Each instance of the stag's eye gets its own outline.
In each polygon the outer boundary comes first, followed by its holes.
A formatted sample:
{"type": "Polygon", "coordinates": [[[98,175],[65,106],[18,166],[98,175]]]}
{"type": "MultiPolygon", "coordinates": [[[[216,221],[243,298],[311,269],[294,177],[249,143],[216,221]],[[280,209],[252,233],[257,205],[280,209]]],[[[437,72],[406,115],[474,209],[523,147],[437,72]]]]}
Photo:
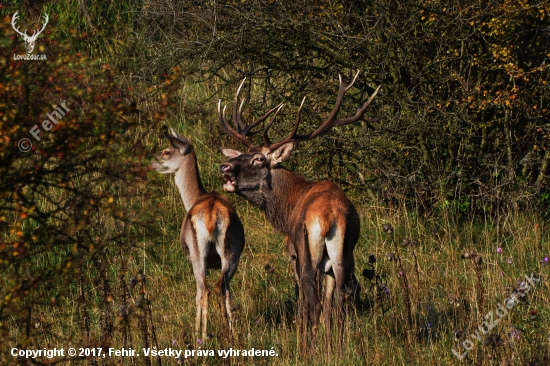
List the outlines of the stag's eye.
{"type": "Polygon", "coordinates": [[[165,156],[165,157],[170,155],[171,154],[167,151],[163,151],[162,155],[165,156]]]}
{"type": "Polygon", "coordinates": [[[253,159],[253,164],[262,164],[264,161],[264,157],[258,156],[253,159]]]}

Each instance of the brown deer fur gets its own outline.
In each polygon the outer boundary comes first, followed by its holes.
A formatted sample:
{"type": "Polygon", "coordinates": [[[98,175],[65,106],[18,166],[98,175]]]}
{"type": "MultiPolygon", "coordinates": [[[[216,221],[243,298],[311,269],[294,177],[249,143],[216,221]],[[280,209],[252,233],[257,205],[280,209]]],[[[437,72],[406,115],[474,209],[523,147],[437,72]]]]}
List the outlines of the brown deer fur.
{"type": "Polygon", "coordinates": [[[305,141],[316,137],[333,127],[352,123],[362,120],[372,122],[382,118],[367,118],[362,116],[380,88],[379,86],[363,106],[359,108],[354,116],[338,119],[337,115],[344,96],[354,83],[359,73],[358,72],[350,85],[343,85],[341,76],[337,100],[328,118],[315,130],[309,134],[299,135],[298,130],[302,101],[293,130],[288,137],[274,144],[270,140],[267,133],[282,105],[277,106],[255,121],[245,126],[242,116],[242,102],[239,107],[238,95],[245,81],[239,87],[235,96],[232,114],[235,129],[225,120],[225,107],[222,113],[220,102],[218,106],[220,126],[229,135],[249,148],[247,153],[227,148],[220,149],[227,159],[219,168],[225,181],[224,190],[242,196],[262,210],[275,228],[285,235],[285,243],[288,254],[295,260],[294,268],[300,291],[302,328],[300,342],[302,347],[306,348],[308,325],[308,319],[312,326],[312,346],[315,340],[322,307],[325,318],[326,343],[329,353],[331,346],[331,315],[333,291],[337,290],[338,304],[338,346],[342,343],[344,316],[348,299],[353,296],[358,297],[359,287],[355,276],[353,251],[359,236],[360,222],[356,209],[343,192],[332,181],[310,182],[281,167],[280,163],[288,159],[296,141],[305,141]],[[276,112],[263,131],[264,147],[257,148],[246,137],[257,132],[252,129],[274,112],[276,112]],[[321,293],[320,278],[324,273],[326,278],[324,303],[321,307],[321,293]]]}
{"type": "Polygon", "coordinates": [[[187,214],[181,227],[180,242],[186,255],[192,263],[193,271],[197,285],[195,330],[198,336],[206,337],[209,289],[206,283],[206,269],[221,269],[221,275],[215,286],[215,291],[218,296],[224,318],[231,331],[233,319],[231,307],[231,294],[229,284],[237,269],[240,256],[244,247],[244,228],[231,203],[223,196],[215,192],[207,193],[203,188],[198,171],[196,157],[193,147],[188,140],[172,131],[172,134],[164,133],[170,142],[171,146],[155,155],[155,160],[151,163],[152,167],[161,173],[175,175],[175,182],[184,203],[187,214]]]}
{"type": "MultiPolygon", "coordinates": [[[[319,280],[318,275],[327,274],[324,305],[325,323],[327,334],[327,346],[330,350],[330,336],[332,300],[335,285],[341,306],[351,294],[356,294],[358,287],[354,273],[353,250],[358,239],[360,224],[358,215],[354,207],[342,191],[332,181],[310,182],[285,169],[272,161],[272,155],[277,155],[278,151],[271,153],[260,149],[249,153],[243,153],[230,149],[221,149],[229,160],[221,165],[222,174],[230,182],[224,185],[224,190],[241,195],[264,211],[268,219],[278,231],[284,234],[288,253],[295,261],[295,274],[301,290],[302,310],[302,344],[305,346],[308,320],[312,325],[313,341],[316,335],[321,311],[319,280]],[[262,163],[257,162],[259,155],[263,156],[262,163]]],[[[344,308],[340,308],[339,339],[341,335],[344,308]]],[[[282,146],[290,154],[292,142],[282,146]]]]}

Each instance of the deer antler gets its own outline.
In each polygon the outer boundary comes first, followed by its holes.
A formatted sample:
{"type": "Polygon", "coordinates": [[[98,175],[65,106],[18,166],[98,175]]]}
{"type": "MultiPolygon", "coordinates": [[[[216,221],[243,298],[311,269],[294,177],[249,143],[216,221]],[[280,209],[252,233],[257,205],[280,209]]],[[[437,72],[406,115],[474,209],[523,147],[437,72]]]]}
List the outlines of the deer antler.
{"type": "MultiPolygon", "coordinates": [[[[272,151],[284,144],[291,141],[306,141],[314,138],[325,132],[329,129],[336,126],[340,126],[353,123],[362,120],[369,122],[375,122],[385,118],[385,116],[370,118],[363,116],[367,108],[375,97],[381,86],[378,87],[363,106],[357,110],[356,114],[350,117],[342,119],[336,118],[342,103],[345,94],[354,84],[358,76],[360,71],[358,71],[350,84],[346,86],[343,84],[341,75],[339,75],[339,87],[338,96],[332,111],[325,121],[315,130],[310,133],[302,135],[296,135],[300,121],[300,112],[304,103],[305,97],[298,111],[294,128],[286,138],[276,143],[268,143],[269,139],[264,139],[266,142],[266,146],[272,151]]],[[[264,136],[267,136],[267,131],[264,131],[264,136]]],[[[265,130],[269,129],[270,125],[268,125],[265,130]]]]}
{"type": "Polygon", "coordinates": [[[265,120],[275,111],[277,111],[269,123],[270,126],[273,123],[275,118],[282,107],[284,103],[281,103],[271,109],[264,115],[248,125],[243,124],[242,110],[245,100],[243,99],[239,107],[239,95],[246,79],[245,77],[239,86],[235,95],[233,108],[232,109],[232,117],[235,130],[231,127],[225,118],[225,113],[226,105],[221,111],[221,100],[219,100],[218,107],[219,120],[221,128],[231,137],[242,143],[250,149],[254,148],[253,144],[245,137],[261,132],[259,130],[253,131],[253,128],[265,120]]]}
{"type": "Polygon", "coordinates": [[[273,144],[268,137],[268,132],[274,122],[276,117],[284,103],[281,103],[270,110],[260,118],[248,125],[244,124],[242,116],[242,109],[244,104],[244,100],[239,104],[238,96],[244,84],[245,80],[240,84],[235,95],[232,116],[235,129],[231,127],[225,118],[225,105],[223,110],[221,110],[221,99],[218,104],[218,112],[221,127],[227,134],[242,143],[250,149],[254,148],[253,144],[245,137],[260,132],[260,130],[253,131],[251,130],[275,111],[276,111],[271,119],[264,128],[263,133],[264,146],[268,148],[272,151],[284,144],[291,141],[306,141],[314,138],[325,132],[332,127],[346,125],[362,120],[369,122],[375,122],[385,118],[385,116],[370,118],[363,116],[370,104],[377,94],[381,86],[378,87],[362,107],[357,110],[356,114],[350,117],[341,119],[336,118],[345,95],[355,82],[358,76],[360,71],[358,71],[350,84],[346,86],[343,83],[341,75],[339,75],[339,87],[338,96],[334,106],[330,114],[324,122],[315,130],[310,133],[302,135],[297,134],[298,128],[301,121],[301,111],[306,98],[304,97],[298,110],[295,124],[293,129],[289,135],[284,139],[273,144]]]}

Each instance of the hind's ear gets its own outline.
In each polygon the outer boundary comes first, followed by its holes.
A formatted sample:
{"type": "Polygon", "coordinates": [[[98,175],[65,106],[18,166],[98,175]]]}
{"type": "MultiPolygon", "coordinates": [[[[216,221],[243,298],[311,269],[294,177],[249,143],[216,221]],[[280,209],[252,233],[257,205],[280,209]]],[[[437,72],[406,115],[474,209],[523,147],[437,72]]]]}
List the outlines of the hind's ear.
{"type": "Polygon", "coordinates": [[[185,139],[186,140],[183,140],[177,137],[177,134],[173,136],[166,132],[165,131],[165,136],[170,142],[172,146],[173,147],[179,151],[184,155],[188,154],[191,151],[192,147],[189,142],[185,139]]]}

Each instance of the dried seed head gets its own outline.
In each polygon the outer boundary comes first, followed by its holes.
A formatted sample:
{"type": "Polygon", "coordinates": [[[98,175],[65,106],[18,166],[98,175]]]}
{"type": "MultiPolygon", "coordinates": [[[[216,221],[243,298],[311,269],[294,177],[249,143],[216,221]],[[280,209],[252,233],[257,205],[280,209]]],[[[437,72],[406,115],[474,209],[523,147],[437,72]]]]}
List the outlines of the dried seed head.
{"type": "Polygon", "coordinates": [[[141,298],[137,300],[135,304],[136,307],[139,308],[145,307],[149,302],[150,301],[146,298],[141,298]]]}
{"type": "Polygon", "coordinates": [[[144,274],[140,271],[136,276],[136,278],[139,283],[147,281],[146,280],[146,278],[144,274]]]}
{"type": "Polygon", "coordinates": [[[409,245],[410,241],[408,238],[404,238],[401,244],[403,247],[407,247],[409,245]]]}
{"type": "Polygon", "coordinates": [[[454,304],[455,306],[459,306],[460,304],[460,295],[458,294],[454,294],[449,296],[449,302],[450,304],[454,304]]]}
{"type": "Polygon", "coordinates": [[[368,261],[370,263],[376,263],[376,258],[372,253],[370,256],[369,254],[368,261]]]}
{"type": "Polygon", "coordinates": [[[455,341],[458,341],[464,337],[464,332],[460,329],[458,329],[453,332],[453,333],[455,341]]]}
{"type": "Polygon", "coordinates": [[[538,314],[536,309],[534,309],[529,311],[529,320],[533,321],[537,319],[538,318],[538,314]]]}
{"type": "Polygon", "coordinates": [[[127,306],[121,306],[118,308],[118,312],[117,317],[120,322],[126,322],[130,319],[127,318],[131,315],[133,308],[129,305],[127,306]]]}
{"type": "Polygon", "coordinates": [[[391,252],[393,253],[388,253],[388,255],[387,256],[389,261],[396,261],[396,258],[395,253],[391,252]]]}
{"type": "Polygon", "coordinates": [[[130,290],[131,289],[133,289],[137,283],[137,278],[135,274],[134,277],[133,275],[129,281],[130,290]]]}
{"type": "Polygon", "coordinates": [[[375,275],[375,271],[371,269],[364,269],[362,275],[369,280],[371,280],[373,279],[375,275]]]}
{"type": "Polygon", "coordinates": [[[411,247],[415,248],[418,247],[419,243],[419,240],[415,238],[413,239],[412,239],[411,243],[411,247]]]}
{"type": "Polygon", "coordinates": [[[214,337],[215,336],[211,333],[208,333],[206,337],[208,339],[213,339],[214,337]]]}
{"type": "Polygon", "coordinates": [[[478,256],[480,255],[476,256],[474,260],[475,262],[478,266],[482,264],[483,263],[482,256],[478,256]]]}
{"type": "Polygon", "coordinates": [[[383,231],[389,233],[387,234],[391,234],[393,232],[393,228],[391,224],[387,223],[385,223],[382,227],[383,231]]]}
{"type": "Polygon", "coordinates": [[[491,334],[486,337],[485,338],[483,342],[484,346],[490,347],[494,348],[500,346],[504,343],[501,337],[497,334],[491,334]]]}
{"type": "Polygon", "coordinates": [[[145,281],[145,276],[142,271],[141,269],[138,273],[131,277],[130,282],[129,280],[130,289],[133,289],[137,284],[138,283],[144,283],[145,281]]]}
{"type": "Polygon", "coordinates": [[[264,269],[266,272],[271,274],[275,272],[275,270],[270,264],[266,264],[264,267],[264,269]]]}
{"type": "Polygon", "coordinates": [[[230,309],[231,312],[235,312],[239,310],[240,308],[241,310],[241,306],[238,304],[234,304],[236,305],[233,305],[230,309]]]}
{"type": "Polygon", "coordinates": [[[461,259],[468,259],[470,258],[470,254],[471,253],[467,252],[463,254],[462,253],[461,259]]]}

